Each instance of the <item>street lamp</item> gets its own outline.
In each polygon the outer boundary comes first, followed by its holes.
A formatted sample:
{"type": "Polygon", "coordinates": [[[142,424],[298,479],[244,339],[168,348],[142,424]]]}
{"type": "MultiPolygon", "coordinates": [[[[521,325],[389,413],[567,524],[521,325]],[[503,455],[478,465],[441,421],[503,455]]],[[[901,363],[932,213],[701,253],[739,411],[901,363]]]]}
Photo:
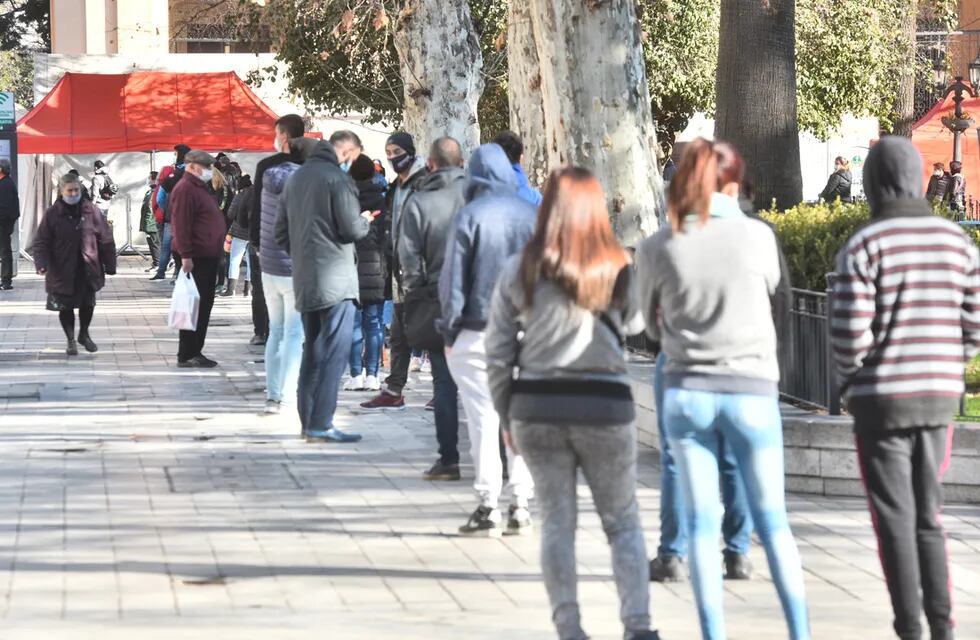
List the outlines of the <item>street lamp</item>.
{"type": "MultiPolygon", "coordinates": [[[[953,161],[962,162],[961,135],[974,124],[973,120],[963,115],[962,104],[964,97],[964,93],[976,98],[978,94],[973,84],[965,82],[962,76],[955,76],[955,82],[945,90],[944,98],[952,93],[955,109],[952,117],[946,116],[942,118],[943,124],[954,133],[953,161]]],[[[974,68],[974,62],[969,65],[970,75],[977,74],[977,79],[980,80],[980,61],[976,61],[976,72],[974,68]]]]}
{"type": "Polygon", "coordinates": [[[980,86],[980,51],[977,56],[968,66],[970,82],[974,87],[980,86]]]}

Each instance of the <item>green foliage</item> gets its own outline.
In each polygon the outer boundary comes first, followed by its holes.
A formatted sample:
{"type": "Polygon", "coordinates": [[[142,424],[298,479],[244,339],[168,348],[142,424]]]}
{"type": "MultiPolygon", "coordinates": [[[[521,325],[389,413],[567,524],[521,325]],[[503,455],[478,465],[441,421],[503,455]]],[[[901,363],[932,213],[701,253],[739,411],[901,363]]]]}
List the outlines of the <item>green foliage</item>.
{"type": "Polygon", "coordinates": [[[0,51],[0,91],[14,91],[16,102],[26,107],[33,106],[33,83],[34,73],[33,58],[31,53],[22,51],[0,51]]]}
{"type": "Polygon", "coordinates": [[[4,51],[13,50],[29,50],[46,51],[50,50],[50,0],[0,0],[0,50],[4,51]]]}

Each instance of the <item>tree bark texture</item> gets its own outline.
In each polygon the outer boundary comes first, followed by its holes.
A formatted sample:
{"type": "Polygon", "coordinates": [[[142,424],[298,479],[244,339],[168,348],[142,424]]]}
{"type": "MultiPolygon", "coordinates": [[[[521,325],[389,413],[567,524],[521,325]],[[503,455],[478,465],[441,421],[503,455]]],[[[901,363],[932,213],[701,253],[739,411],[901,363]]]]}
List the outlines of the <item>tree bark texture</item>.
{"type": "Polygon", "coordinates": [[[541,73],[533,30],[530,6],[525,0],[513,0],[509,3],[507,52],[508,56],[508,86],[511,129],[523,138],[525,149],[524,167],[532,184],[542,186],[548,176],[548,161],[545,140],[544,108],[541,87],[541,73]]]}
{"type": "Polygon", "coordinates": [[[656,161],[656,134],[651,114],[649,91],[645,73],[640,31],[633,0],[526,0],[530,6],[540,68],[548,163],[551,168],[566,164],[581,165],[593,171],[605,187],[613,227],[620,241],[630,247],[657,230],[659,217],[664,209],[663,186],[656,161]]]}
{"type": "MultiPolygon", "coordinates": [[[[899,71],[899,81],[895,101],[894,110],[896,119],[892,129],[893,134],[911,138],[915,117],[914,111],[916,70],[914,62],[910,62],[902,67],[899,71]]],[[[901,25],[903,45],[908,47],[910,61],[915,59],[916,36],[918,9],[918,0],[904,0],[905,8],[901,25]]]]}
{"type": "Polygon", "coordinates": [[[404,85],[404,129],[414,136],[419,154],[425,154],[432,141],[443,136],[450,136],[458,140],[467,154],[481,143],[477,107],[484,88],[482,73],[483,59],[478,37],[475,31],[467,0],[409,0],[399,16],[394,41],[399,57],[401,74],[404,85]]]}
{"type": "Polygon", "coordinates": [[[795,0],[721,0],[719,59],[716,79],[717,101],[715,138],[734,144],[746,161],[748,177],[754,186],[756,207],[769,208],[774,200],[779,208],[792,207],[802,201],[802,182],[796,95],[795,44],[795,0]]]}

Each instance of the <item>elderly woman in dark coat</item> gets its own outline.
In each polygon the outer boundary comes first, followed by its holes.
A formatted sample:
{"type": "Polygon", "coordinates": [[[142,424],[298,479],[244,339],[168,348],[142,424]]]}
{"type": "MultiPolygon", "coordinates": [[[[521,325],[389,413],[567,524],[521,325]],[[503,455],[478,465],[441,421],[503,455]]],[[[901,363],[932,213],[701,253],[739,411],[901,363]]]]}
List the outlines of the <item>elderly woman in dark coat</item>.
{"type": "Polygon", "coordinates": [[[77,175],[67,174],[59,180],[59,197],[44,215],[34,241],[34,257],[37,273],[46,277],[47,309],[59,312],[60,321],[67,338],[67,355],[77,355],[79,342],[88,352],[96,352],[98,348],[89,335],[89,327],[93,316],[97,292],[104,286],[106,274],[114,275],[116,271],[116,255],[113,237],[107,223],[93,203],[82,198],[82,186],[77,175]],[[74,331],[76,309],[78,309],[80,328],[76,343],[74,331]]]}

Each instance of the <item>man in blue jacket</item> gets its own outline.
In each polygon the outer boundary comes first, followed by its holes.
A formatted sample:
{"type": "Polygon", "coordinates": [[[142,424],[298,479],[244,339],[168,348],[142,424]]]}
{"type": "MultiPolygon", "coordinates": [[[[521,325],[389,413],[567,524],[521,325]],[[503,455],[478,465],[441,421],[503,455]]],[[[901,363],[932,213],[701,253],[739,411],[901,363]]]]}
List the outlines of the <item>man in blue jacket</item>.
{"type": "Polygon", "coordinates": [[[499,133],[492,141],[503,149],[506,154],[514,172],[518,185],[518,196],[525,200],[535,207],[539,207],[542,201],[542,194],[531,185],[522,165],[524,158],[524,144],[520,137],[512,131],[506,130],[499,133]]]}
{"type": "MultiPolygon", "coordinates": [[[[498,144],[486,144],[474,151],[468,165],[464,197],[466,204],[455,216],[439,281],[439,295],[442,311],[437,327],[445,338],[447,360],[466,412],[475,472],[474,486],[479,498],[479,506],[459,531],[464,535],[497,537],[502,534],[502,519],[498,504],[502,489],[502,464],[499,451],[500,423],[489,390],[485,345],[485,335],[489,308],[497,276],[508,258],[522,250],[533,233],[536,217],[536,208],[518,195],[518,181],[510,161],[498,144]]],[[[508,534],[523,534],[530,530],[531,522],[527,506],[533,492],[533,482],[525,462],[508,450],[512,496],[507,526],[508,534]]]]}

